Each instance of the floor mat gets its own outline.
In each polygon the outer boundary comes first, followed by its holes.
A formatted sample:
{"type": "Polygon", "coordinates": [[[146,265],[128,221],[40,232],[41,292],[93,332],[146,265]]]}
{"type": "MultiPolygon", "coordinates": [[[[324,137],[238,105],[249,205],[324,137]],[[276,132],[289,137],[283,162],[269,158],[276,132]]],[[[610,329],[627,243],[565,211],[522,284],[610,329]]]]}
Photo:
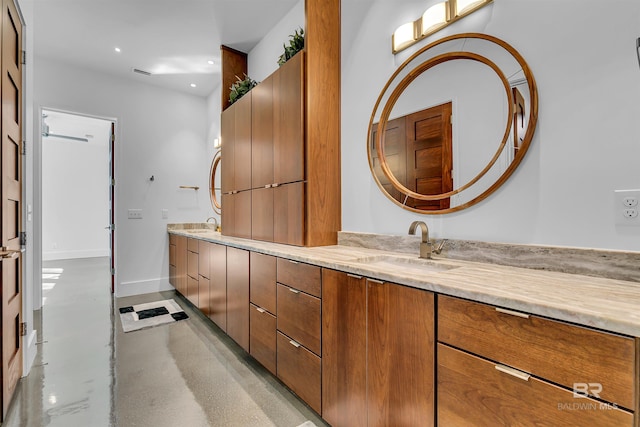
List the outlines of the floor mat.
{"type": "Polygon", "coordinates": [[[165,300],[123,307],[119,309],[122,327],[124,332],[128,332],[170,323],[181,320],[188,319],[188,316],[182,309],[173,299],[165,300]]]}

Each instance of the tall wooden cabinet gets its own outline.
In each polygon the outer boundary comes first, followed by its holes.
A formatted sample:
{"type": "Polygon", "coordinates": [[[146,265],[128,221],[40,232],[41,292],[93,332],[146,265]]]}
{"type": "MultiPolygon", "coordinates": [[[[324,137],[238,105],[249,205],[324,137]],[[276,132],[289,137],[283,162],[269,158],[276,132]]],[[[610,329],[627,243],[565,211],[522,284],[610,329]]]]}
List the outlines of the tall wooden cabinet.
{"type": "MultiPolygon", "coordinates": [[[[306,114],[306,53],[301,51],[252,90],[250,100],[245,100],[246,95],[222,113],[223,167],[235,169],[223,173],[222,233],[226,235],[301,246],[335,244],[339,227],[340,208],[339,204],[340,194],[339,186],[340,162],[324,163],[321,157],[309,155],[315,148],[307,137],[308,126],[326,126],[306,114]],[[251,195],[239,200],[244,191],[245,179],[251,179],[251,195]],[[246,150],[246,142],[250,138],[250,150],[246,150]],[[310,182],[319,182],[323,185],[310,186],[310,182]],[[319,225],[323,232],[313,233],[319,225]],[[309,171],[315,171],[313,176],[309,176],[309,171]],[[322,187],[322,194],[317,190],[322,187]],[[326,225],[329,218],[331,225],[326,225]]],[[[322,151],[339,152],[339,140],[323,140],[314,142],[322,151]]]]}

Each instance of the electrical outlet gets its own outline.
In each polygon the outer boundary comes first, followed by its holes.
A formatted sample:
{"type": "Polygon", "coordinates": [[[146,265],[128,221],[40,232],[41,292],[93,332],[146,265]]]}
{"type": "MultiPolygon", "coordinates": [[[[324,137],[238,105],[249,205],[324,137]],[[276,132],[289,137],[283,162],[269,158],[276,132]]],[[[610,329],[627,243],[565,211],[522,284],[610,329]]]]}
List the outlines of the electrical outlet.
{"type": "Polygon", "coordinates": [[[168,219],[168,209],[162,209],[161,212],[162,219],[168,219]]]}
{"type": "Polygon", "coordinates": [[[615,190],[614,195],[614,207],[615,223],[618,225],[623,225],[640,226],[640,221],[638,205],[640,198],[640,190],[634,190],[615,190]]]}
{"type": "Polygon", "coordinates": [[[141,219],[143,218],[141,209],[129,209],[128,212],[128,219],[141,219]]]}

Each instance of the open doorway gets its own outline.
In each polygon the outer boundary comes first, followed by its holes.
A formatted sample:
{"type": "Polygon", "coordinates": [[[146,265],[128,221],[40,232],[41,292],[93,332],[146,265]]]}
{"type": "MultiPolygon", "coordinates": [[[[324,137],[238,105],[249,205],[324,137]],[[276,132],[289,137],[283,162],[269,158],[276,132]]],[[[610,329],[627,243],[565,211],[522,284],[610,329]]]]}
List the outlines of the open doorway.
{"type": "MultiPolygon", "coordinates": [[[[114,229],[113,204],[114,196],[113,173],[113,138],[115,124],[113,120],[42,108],[42,257],[45,265],[51,265],[50,261],[99,258],[108,259],[111,277],[111,292],[113,292],[114,256],[114,229]]],[[[51,281],[43,280],[42,304],[46,303],[47,286],[51,281]]]]}

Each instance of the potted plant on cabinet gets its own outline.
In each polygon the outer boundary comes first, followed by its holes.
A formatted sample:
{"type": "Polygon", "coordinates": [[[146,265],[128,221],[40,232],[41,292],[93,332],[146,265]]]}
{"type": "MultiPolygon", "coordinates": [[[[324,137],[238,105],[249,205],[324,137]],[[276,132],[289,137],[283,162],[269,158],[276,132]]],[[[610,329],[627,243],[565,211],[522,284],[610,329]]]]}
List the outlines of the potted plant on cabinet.
{"type": "Polygon", "coordinates": [[[229,100],[231,105],[238,100],[258,84],[257,82],[245,74],[244,75],[245,79],[240,79],[237,75],[236,77],[237,81],[230,86],[230,93],[229,100]]]}
{"type": "Polygon", "coordinates": [[[304,31],[301,27],[295,30],[294,34],[289,35],[289,47],[285,44],[283,45],[284,49],[284,53],[278,58],[278,63],[280,67],[285,63],[291,58],[298,52],[304,48],[304,31]]]}

